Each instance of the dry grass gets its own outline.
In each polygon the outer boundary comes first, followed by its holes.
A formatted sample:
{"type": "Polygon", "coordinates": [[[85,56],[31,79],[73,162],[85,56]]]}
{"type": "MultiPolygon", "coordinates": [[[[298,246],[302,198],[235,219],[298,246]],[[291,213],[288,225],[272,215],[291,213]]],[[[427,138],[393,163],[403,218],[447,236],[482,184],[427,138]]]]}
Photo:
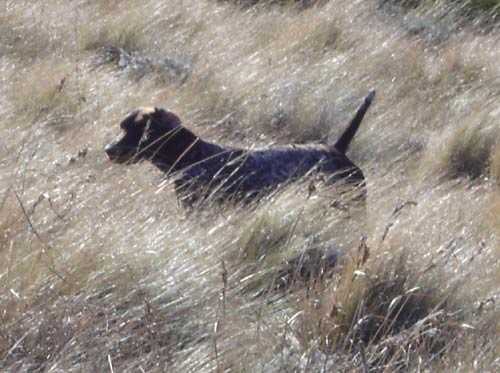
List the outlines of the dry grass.
{"type": "Polygon", "coordinates": [[[21,115],[19,119],[29,125],[35,123],[39,126],[42,122],[51,127],[63,130],[72,125],[76,126],[75,115],[81,110],[81,106],[84,102],[86,93],[82,83],[77,80],[73,71],[74,67],[66,61],[49,60],[43,63],[38,63],[28,72],[21,77],[12,79],[12,83],[17,85],[10,99],[14,106],[14,110],[21,115]]]}
{"type": "Polygon", "coordinates": [[[112,11],[112,22],[106,22],[98,25],[97,20],[91,24],[78,30],[78,34],[80,47],[85,50],[91,50],[109,46],[112,46],[125,49],[127,51],[135,51],[141,49],[141,36],[147,25],[146,20],[141,9],[137,7],[130,9],[123,9],[117,4],[118,10],[112,11]]]}
{"type": "Polygon", "coordinates": [[[485,118],[477,118],[477,115],[473,115],[474,121],[479,121],[479,123],[471,123],[466,121],[445,133],[442,138],[436,139],[435,145],[429,150],[427,155],[428,161],[424,164],[430,169],[434,168],[437,172],[450,178],[467,177],[473,179],[477,178],[481,176],[488,177],[490,173],[495,176],[495,156],[493,150],[500,133],[496,124],[495,119],[485,118]]]}
{"type": "Polygon", "coordinates": [[[339,281],[321,290],[319,299],[308,301],[303,314],[299,337],[304,344],[319,343],[322,351],[347,351],[354,354],[354,362],[350,364],[346,361],[346,370],[353,369],[358,365],[369,367],[373,369],[407,369],[414,364],[411,357],[416,354],[427,360],[440,357],[446,351],[452,349],[460,330],[460,320],[463,316],[458,306],[449,304],[451,291],[434,287],[423,279],[425,269],[409,269],[405,256],[397,257],[383,261],[377,265],[372,263],[366,267],[359,256],[347,264],[340,275],[339,281]]]}
{"type": "Polygon", "coordinates": [[[499,186],[500,184],[500,147],[498,143],[498,141],[495,145],[494,151],[492,152],[490,162],[490,172],[492,176],[499,186]]]}
{"type": "MultiPolygon", "coordinates": [[[[500,10],[500,1],[496,0],[460,0],[453,3],[458,8],[464,8],[462,9],[469,12],[474,11],[480,11],[488,13],[492,13],[493,15],[500,10]]],[[[393,2],[398,4],[404,7],[412,8],[416,8],[420,6],[431,6],[439,3],[439,1],[433,0],[429,1],[421,0],[392,0],[393,2]]],[[[477,13],[472,14],[477,17],[477,13]]]]}
{"type": "Polygon", "coordinates": [[[500,261],[499,248],[500,224],[498,123],[500,36],[494,26],[484,30],[454,15],[443,17],[443,6],[429,3],[400,13],[388,12],[387,3],[360,1],[282,2],[280,6],[241,7],[234,1],[53,1],[47,2],[8,2],[0,18],[0,114],[0,368],[9,371],[360,371],[498,371],[500,261]],[[374,86],[378,96],[349,152],[368,178],[368,201],[361,209],[348,203],[349,196],[318,185],[309,196],[309,182],[297,183],[253,206],[211,205],[190,214],[179,208],[171,186],[149,165],[120,166],[108,163],[102,147],[117,135],[119,119],[134,106],[165,106],[179,114],[190,128],[206,138],[226,144],[250,146],[284,142],[333,141],[343,129],[361,98],[374,86]],[[310,249],[332,247],[343,253],[338,266],[321,278],[295,282],[286,289],[276,289],[275,282],[288,260],[310,249]],[[140,62],[121,67],[119,58],[103,65],[104,48],[121,49],[140,62]],[[170,73],[182,65],[182,78],[170,73]],[[296,3],[321,5],[296,8],[296,3]]]}

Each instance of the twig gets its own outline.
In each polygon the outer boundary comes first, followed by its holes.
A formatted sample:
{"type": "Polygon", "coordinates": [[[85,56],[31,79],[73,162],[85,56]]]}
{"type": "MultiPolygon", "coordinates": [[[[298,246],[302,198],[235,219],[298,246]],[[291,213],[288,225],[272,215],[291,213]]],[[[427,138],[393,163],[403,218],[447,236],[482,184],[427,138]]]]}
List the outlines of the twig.
{"type": "Polygon", "coordinates": [[[215,357],[217,368],[217,372],[220,372],[221,370],[221,369],[218,356],[218,347],[217,342],[219,322],[218,319],[214,324],[214,349],[215,357]]]}
{"type": "Polygon", "coordinates": [[[365,353],[365,349],[362,343],[362,341],[359,345],[359,350],[361,358],[363,370],[363,373],[369,373],[369,368],[367,362],[365,353]]]}
{"type": "Polygon", "coordinates": [[[221,292],[222,308],[223,318],[225,318],[226,312],[226,294],[228,282],[228,273],[225,264],[224,260],[221,260],[221,274],[223,286],[221,292]]]}
{"type": "MultiPolygon", "coordinates": [[[[21,208],[23,214],[29,226],[31,231],[44,247],[40,252],[48,257],[47,252],[52,249],[42,238],[38,232],[35,228],[27,212],[21,199],[15,190],[13,192],[21,208]]],[[[65,282],[65,278],[54,268],[52,264],[47,263],[48,269],[60,279],[65,282]]],[[[51,260],[51,258],[48,259],[51,260]]]]}
{"type": "Polygon", "coordinates": [[[32,328],[26,332],[20,339],[15,342],[13,346],[12,346],[4,357],[3,360],[7,358],[23,341],[26,338],[33,328],[32,328]]]}
{"type": "Polygon", "coordinates": [[[361,238],[360,244],[358,246],[358,253],[356,262],[356,266],[358,269],[362,267],[366,262],[369,258],[370,254],[370,250],[367,244],[366,245],[367,238],[364,234],[361,238]]]}
{"type": "Polygon", "coordinates": [[[16,191],[13,192],[20,206],[24,216],[30,228],[33,233],[38,239],[38,240],[50,249],[50,245],[49,247],[43,240],[36,229],[35,228],[26,210],[22,201],[16,191]]]}
{"type": "Polygon", "coordinates": [[[49,197],[47,193],[42,193],[38,198],[33,204],[30,210],[29,215],[32,216],[35,212],[39,204],[45,200],[47,200],[49,204],[49,206],[52,211],[56,216],[58,218],[61,220],[64,220],[64,216],[58,213],[55,208],[51,198],[49,197]]]}
{"type": "Polygon", "coordinates": [[[232,111],[219,120],[212,124],[213,127],[216,127],[222,124],[223,124],[235,114],[236,114],[236,111],[232,111]]]}
{"type": "Polygon", "coordinates": [[[107,355],[108,363],[110,368],[110,372],[113,373],[114,373],[113,365],[112,363],[111,356],[109,354],[107,355]]]}
{"type": "Polygon", "coordinates": [[[380,244],[382,244],[388,235],[388,234],[390,230],[394,225],[396,221],[395,220],[399,215],[405,206],[417,206],[417,202],[413,201],[407,201],[397,206],[396,207],[391,215],[390,219],[392,219],[386,226],[380,242],[380,244]]]}
{"type": "Polygon", "coordinates": [[[51,209],[58,219],[59,218],[60,220],[64,220],[64,215],[62,215],[57,211],[56,210],[54,206],[51,198],[49,197],[47,197],[47,200],[51,209]]]}

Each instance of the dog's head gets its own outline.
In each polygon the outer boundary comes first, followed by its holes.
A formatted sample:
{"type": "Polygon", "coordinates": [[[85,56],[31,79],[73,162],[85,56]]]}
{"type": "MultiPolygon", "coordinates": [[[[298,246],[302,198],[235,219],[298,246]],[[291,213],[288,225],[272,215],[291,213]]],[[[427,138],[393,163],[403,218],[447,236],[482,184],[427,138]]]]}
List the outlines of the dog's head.
{"type": "Polygon", "coordinates": [[[121,121],[120,126],[123,132],[123,136],[117,141],[109,144],[104,148],[110,160],[116,163],[135,163],[143,159],[148,159],[153,161],[157,158],[161,158],[165,164],[169,154],[174,160],[177,154],[185,144],[195,136],[192,133],[181,126],[181,122],[178,116],[171,112],[160,108],[141,108],[130,113],[121,121]]]}

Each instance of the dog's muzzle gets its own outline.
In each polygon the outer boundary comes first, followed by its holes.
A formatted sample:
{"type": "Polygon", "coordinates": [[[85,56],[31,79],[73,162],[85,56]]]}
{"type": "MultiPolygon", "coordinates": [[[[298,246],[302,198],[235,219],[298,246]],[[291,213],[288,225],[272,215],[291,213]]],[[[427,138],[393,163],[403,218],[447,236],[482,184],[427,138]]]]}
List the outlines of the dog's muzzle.
{"type": "Polygon", "coordinates": [[[110,161],[115,163],[119,163],[132,162],[136,157],[136,148],[126,148],[118,146],[117,143],[111,143],[106,145],[104,149],[110,161]]]}

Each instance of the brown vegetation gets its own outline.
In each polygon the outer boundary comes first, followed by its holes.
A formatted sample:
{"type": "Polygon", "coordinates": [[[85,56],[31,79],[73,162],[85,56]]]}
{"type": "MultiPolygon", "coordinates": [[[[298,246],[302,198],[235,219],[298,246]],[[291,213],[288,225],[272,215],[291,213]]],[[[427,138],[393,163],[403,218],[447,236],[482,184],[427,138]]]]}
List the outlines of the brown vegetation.
{"type": "Polygon", "coordinates": [[[386,2],[332,0],[299,9],[290,1],[278,6],[240,7],[233,1],[22,1],[6,2],[0,14],[0,368],[4,371],[329,371],[497,371],[499,367],[499,167],[500,35],[492,17],[486,25],[443,11],[442,2],[423,2],[402,12],[386,2]],[[116,126],[125,114],[137,106],[161,106],[178,113],[199,135],[244,147],[305,141],[331,141],[338,137],[367,87],[375,87],[379,95],[368,120],[362,124],[349,153],[367,176],[368,204],[360,209],[349,208],[348,195],[335,195],[320,185],[299,182],[250,207],[211,206],[188,215],[177,206],[172,184],[151,167],[112,165],[107,160],[102,147],[117,135],[116,126]],[[301,252],[334,246],[342,253],[336,268],[315,281],[298,281],[283,292],[269,286],[301,252]]]}

